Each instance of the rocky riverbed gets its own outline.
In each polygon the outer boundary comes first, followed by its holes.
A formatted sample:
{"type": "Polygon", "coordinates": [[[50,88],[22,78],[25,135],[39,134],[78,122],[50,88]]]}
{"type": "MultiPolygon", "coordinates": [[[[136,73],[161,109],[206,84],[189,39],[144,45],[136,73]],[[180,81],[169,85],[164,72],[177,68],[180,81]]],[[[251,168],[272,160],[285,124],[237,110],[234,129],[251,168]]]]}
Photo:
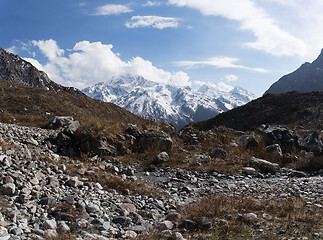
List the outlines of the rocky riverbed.
{"type": "MultiPolygon", "coordinates": [[[[181,215],[181,207],[196,201],[202,197],[213,195],[260,199],[280,199],[297,198],[304,199],[309,208],[322,211],[323,206],[323,172],[311,173],[311,174],[284,168],[280,169],[273,173],[263,174],[257,172],[250,168],[244,169],[234,174],[228,175],[215,172],[210,173],[167,168],[142,169],[136,165],[126,166],[113,157],[105,158],[94,157],[88,160],[96,164],[86,164],[79,160],[58,155],[49,140],[59,134],[59,130],[51,130],[4,124],[0,123],[0,191],[1,197],[0,220],[0,239],[57,239],[61,236],[68,236],[80,239],[133,239],[148,231],[158,231],[166,239],[178,239],[191,238],[181,231],[181,227],[190,231],[190,224],[181,215]],[[90,180],[97,170],[108,170],[113,175],[117,176],[123,181],[142,182],[152,189],[150,194],[139,194],[128,189],[119,191],[90,180]],[[71,164],[75,167],[77,171],[72,171],[71,164]]],[[[323,239],[323,225],[320,229],[314,229],[310,236],[302,236],[302,239],[323,239]]],[[[250,211],[248,217],[271,221],[269,215],[255,216],[250,211]]],[[[272,239],[284,239],[284,234],[282,231],[279,237],[272,239]]],[[[262,231],[266,232],[266,224],[262,223],[264,227],[262,231]]],[[[211,229],[213,223],[209,221],[211,229]]]]}

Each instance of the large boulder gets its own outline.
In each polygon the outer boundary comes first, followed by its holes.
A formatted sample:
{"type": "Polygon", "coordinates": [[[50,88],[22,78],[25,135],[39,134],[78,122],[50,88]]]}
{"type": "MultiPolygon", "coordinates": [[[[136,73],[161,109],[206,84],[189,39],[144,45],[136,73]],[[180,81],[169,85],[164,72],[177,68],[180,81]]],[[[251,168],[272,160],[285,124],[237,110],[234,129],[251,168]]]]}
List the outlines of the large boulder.
{"type": "Polygon", "coordinates": [[[239,143],[245,147],[247,149],[255,149],[257,148],[259,144],[257,140],[256,140],[254,136],[250,135],[243,135],[239,137],[239,143]]]}
{"type": "Polygon", "coordinates": [[[162,131],[148,130],[150,131],[145,131],[139,136],[138,143],[140,151],[155,150],[164,151],[168,152],[171,148],[173,143],[172,139],[164,132],[162,131]]]}
{"type": "Polygon", "coordinates": [[[311,151],[315,153],[320,153],[322,151],[323,145],[321,140],[320,139],[319,135],[315,130],[314,132],[305,138],[302,145],[302,148],[308,151],[311,151]]]}
{"type": "Polygon", "coordinates": [[[259,171],[266,173],[272,173],[274,174],[280,170],[280,168],[278,164],[270,162],[266,160],[261,159],[253,157],[252,156],[250,161],[252,166],[253,166],[259,169],[259,171]]]}
{"type": "Polygon", "coordinates": [[[259,133],[263,138],[266,146],[269,146],[275,144],[279,144],[281,147],[283,151],[290,151],[295,147],[297,146],[297,140],[298,140],[297,136],[292,133],[286,126],[282,125],[274,126],[267,125],[263,125],[257,129],[257,133],[259,133]]]}
{"type": "Polygon", "coordinates": [[[78,129],[80,126],[80,125],[79,121],[74,121],[73,117],[71,116],[55,116],[48,122],[46,127],[50,129],[60,130],[64,133],[69,135],[73,135],[78,129]]]}

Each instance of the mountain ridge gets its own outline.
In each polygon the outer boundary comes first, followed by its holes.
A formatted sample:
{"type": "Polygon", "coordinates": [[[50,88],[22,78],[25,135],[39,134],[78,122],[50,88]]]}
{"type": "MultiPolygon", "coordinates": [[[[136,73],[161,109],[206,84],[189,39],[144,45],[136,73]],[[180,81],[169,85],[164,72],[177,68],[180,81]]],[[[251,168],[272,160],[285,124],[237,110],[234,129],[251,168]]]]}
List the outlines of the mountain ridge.
{"type": "Polygon", "coordinates": [[[39,70],[30,63],[31,62],[26,61],[17,55],[8,52],[1,48],[0,49],[0,78],[8,81],[17,83],[21,83],[28,86],[42,88],[49,90],[70,92],[72,93],[81,94],[81,91],[73,87],[66,87],[56,83],[51,80],[45,72],[39,70]]]}
{"type": "Polygon", "coordinates": [[[243,89],[238,87],[234,88],[230,91],[226,91],[205,85],[201,86],[197,91],[189,86],[180,87],[169,84],[163,84],[154,82],[146,79],[140,76],[133,76],[128,74],[116,76],[106,82],[101,82],[82,90],[87,95],[93,98],[108,102],[112,102],[136,114],[145,118],[168,122],[174,124],[177,128],[181,128],[190,122],[201,121],[215,116],[220,113],[244,104],[255,98],[254,95],[243,89]]]}
{"type": "Polygon", "coordinates": [[[278,81],[271,85],[271,87],[263,95],[279,93],[284,93],[294,91],[302,92],[323,91],[323,48],[320,54],[312,63],[306,62],[299,67],[298,69],[293,72],[283,76],[278,81]]]}

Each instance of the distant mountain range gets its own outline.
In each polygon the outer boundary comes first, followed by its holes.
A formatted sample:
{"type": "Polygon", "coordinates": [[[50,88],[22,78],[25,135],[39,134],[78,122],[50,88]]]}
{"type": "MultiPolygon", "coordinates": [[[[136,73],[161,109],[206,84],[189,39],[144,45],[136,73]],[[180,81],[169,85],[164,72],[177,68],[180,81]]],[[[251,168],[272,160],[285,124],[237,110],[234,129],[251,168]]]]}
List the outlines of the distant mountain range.
{"type": "Polygon", "coordinates": [[[245,104],[255,98],[253,94],[241,88],[237,87],[229,91],[218,88],[205,85],[201,86],[197,91],[188,86],[184,87],[157,83],[146,79],[140,76],[124,75],[113,77],[109,82],[102,82],[82,90],[87,95],[95,99],[114,103],[136,114],[145,118],[168,122],[174,124],[177,128],[181,128],[190,122],[202,121],[210,118],[220,113],[241,105],[245,104]]]}
{"type": "Polygon", "coordinates": [[[264,95],[268,94],[277,93],[284,93],[294,91],[302,92],[323,91],[323,49],[321,53],[316,60],[311,63],[307,62],[303,64],[295,71],[282,77],[276,82],[266,91],[264,95]]]}

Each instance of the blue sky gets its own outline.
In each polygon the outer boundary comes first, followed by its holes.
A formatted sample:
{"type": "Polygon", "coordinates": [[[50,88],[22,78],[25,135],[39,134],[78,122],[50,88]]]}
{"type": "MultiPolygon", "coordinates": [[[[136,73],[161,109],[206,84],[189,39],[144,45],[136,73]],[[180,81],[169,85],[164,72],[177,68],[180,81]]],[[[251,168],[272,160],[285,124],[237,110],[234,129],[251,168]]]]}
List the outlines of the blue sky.
{"type": "Polygon", "coordinates": [[[158,82],[197,87],[203,84],[223,86],[240,86],[260,96],[273,83],[283,75],[297,69],[305,61],[312,62],[318,55],[323,45],[323,34],[321,30],[323,2],[319,0],[238,0],[150,0],[27,0],[0,0],[1,13],[0,18],[0,46],[23,57],[45,72],[56,82],[81,88],[103,81],[109,80],[112,76],[120,74],[137,74],[158,82]]]}

